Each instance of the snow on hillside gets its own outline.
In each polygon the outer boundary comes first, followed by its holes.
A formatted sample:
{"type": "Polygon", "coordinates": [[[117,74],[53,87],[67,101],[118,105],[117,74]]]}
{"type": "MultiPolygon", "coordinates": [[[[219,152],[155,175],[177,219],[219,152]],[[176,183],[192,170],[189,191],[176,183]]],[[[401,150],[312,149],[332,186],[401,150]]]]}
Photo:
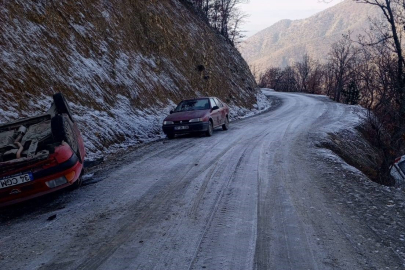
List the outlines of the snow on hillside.
{"type": "Polygon", "coordinates": [[[5,3],[0,11],[0,67],[0,123],[45,112],[50,106],[53,92],[61,92],[65,95],[82,131],[90,159],[122,147],[161,138],[161,122],[170,109],[182,99],[200,96],[217,96],[229,105],[234,119],[253,114],[267,107],[265,99],[259,91],[247,65],[236,49],[227,44],[222,37],[213,31],[179,0],[146,1],[136,1],[129,4],[118,1],[67,2],[47,1],[30,2],[18,0],[5,3]]]}
{"type": "MultiPolygon", "coordinates": [[[[136,144],[150,142],[165,137],[161,127],[164,119],[176,105],[173,101],[169,101],[169,105],[163,108],[159,107],[154,107],[143,110],[134,111],[130,104],[129,100],[122,96],[119,96],[117,105],[109,111],[113,114],[112,115],[102,111],[96,111],[86,112],[86,108],[75,104],[71,102],[68,104],[76,111],[82,112],[74,117],[81,123],[86,123],[86,132],[83,132],[86,147],[89,152],[88,158],[93,159],[101,155],[112,153],[119,149],[125,148],[136,144]],[[97,145],[93,143],[94,139],[93,135],[101,140],[112,140],[115,135],[115,130],[120,130],[122,137],[122,141],[109,146],[108,148],[99,149],[97,145]],[[132,114],[136,114],[135,118],[132,114]]],[[[260,91],[256,94],[257,102],[252,110],[241,107],[230,105],[230,121],[244,118],[258,114],[270,108],[271,104],[270,100],[260,91]]]]}

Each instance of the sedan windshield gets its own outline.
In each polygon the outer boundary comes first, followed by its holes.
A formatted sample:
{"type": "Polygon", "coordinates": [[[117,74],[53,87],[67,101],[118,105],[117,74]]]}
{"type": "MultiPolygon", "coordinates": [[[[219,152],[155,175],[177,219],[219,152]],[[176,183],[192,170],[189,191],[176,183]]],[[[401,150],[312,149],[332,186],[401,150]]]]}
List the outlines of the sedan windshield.
{"type": "Polygon", "coordinates": [[[183,101],[179,104],[175,110],[175,112],[189,111],[198,110],[203,110],[210,109],[209,99],[198,99],[196,100],[187,100],[183,101]]]}

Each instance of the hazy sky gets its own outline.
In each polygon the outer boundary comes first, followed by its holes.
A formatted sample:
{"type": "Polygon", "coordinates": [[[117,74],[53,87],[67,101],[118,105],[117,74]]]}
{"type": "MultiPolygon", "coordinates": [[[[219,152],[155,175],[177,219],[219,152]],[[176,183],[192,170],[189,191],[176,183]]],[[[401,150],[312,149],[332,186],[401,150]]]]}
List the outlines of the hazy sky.
{"type": "Polygon", "coordinates": [[[322,10],[332,6],[342,1],[343,0],[333,0],[331,3],[327,4],[318,0],[250,0],[248,4],[241,4],[239,7],[243,12],[249,15],[245,22],[241,28],[245,31],[245,35],[248,37],[263,29],[268,27],[277,22],[283,19],[293,19],[291,20],[307,18],[316,13],[322,10]]]}

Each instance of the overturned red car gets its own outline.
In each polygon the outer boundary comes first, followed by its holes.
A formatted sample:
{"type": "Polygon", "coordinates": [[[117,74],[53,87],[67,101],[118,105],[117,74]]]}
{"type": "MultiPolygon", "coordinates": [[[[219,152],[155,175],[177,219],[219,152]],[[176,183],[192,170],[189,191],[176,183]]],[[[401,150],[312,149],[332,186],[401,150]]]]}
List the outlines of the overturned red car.
{"type": "Polygon", "coordinates": [[[80,186],[85,152],[84,143],[77,125],[72,116],[67,102],[61,93],[55,93],[53,97],[53,102],[50,108],[45,114],[0,125],[0,207],[20,202],[52,192],[70,186],[80,186]]]}

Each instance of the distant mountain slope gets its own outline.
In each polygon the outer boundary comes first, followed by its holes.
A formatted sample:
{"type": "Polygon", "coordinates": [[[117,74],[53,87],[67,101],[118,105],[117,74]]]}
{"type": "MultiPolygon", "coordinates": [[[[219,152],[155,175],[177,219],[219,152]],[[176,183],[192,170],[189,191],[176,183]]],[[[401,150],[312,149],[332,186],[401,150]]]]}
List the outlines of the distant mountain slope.
{"type": "Polygon", "coordinates": [[[346,0],[307,19],[293,21],[289,20],[283,20],[259,32],[253,36],[247,39],[241,44],[239,49],[242,55],[248,63],[250,67],[258,73],[265,71],[269,66],[285,66],[300,60],[306,52],[312,57],[321,61],[325,60],[331,44],[340,39],[342,35],[352,31],[354,35],[364,31],[368,26],[369,16],[374,17],[376,16],[378,9],[370,5],[358,4],[351,0],[346,0]]]}
{"type": "Polygon", "coordinates": [[[60,91],[66,95],[76,118],[82,128],[89,153],[104,152],[112,146],[120,147],[133,143],[150,140],[161,134],[162,119],[176,103],[185,98],[213,95],[220,98],[232,107],[235,117],[257,107],[255,81],[240,53],[209,27],[193,12],[186,0],[140,1],[103,0],[87,1],[16,1],[3,1],[0,16],[0,123],[46,111],[51,101],[52,93],[60,91]]]}

